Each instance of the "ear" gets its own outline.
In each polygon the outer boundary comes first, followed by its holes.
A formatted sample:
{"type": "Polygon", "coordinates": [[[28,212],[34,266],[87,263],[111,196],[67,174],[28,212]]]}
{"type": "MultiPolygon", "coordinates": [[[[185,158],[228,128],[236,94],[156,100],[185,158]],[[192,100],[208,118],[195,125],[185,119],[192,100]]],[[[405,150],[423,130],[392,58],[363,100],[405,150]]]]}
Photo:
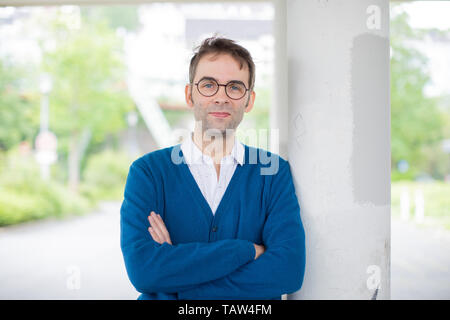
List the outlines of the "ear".
{"type": "Polygon", "coordinates": [[[255,92],[252,90],[250,94],[250,95],[247,107],[246,108],[244,111],[247,113],[251,111],[254,105],[255,97],[255,92]]]}
{"type": "Polygon", "coordinates": [[[185,89],[185,99],[188,106],[192,108],[193,106],[191,85],[190,84],[186,84],[185,89]]]}

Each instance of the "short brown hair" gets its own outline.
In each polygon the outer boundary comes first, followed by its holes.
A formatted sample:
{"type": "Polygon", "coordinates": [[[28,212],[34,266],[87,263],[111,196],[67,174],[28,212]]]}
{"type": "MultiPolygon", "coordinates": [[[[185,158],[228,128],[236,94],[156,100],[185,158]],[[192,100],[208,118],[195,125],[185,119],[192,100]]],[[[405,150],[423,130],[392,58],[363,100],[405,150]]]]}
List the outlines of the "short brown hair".
{"type": "Polygon", "coordinates": [[[240,64],[241,70],[245,62],[247,64],[249,71],[249,89],[253,90],[254,85],[255,81],[255,65],[251,56],[248,50],[243,47],[239,45],[234,41],[230,39],[213,36],[204,40],[201,45],[195,48],[194,56],[191,58],[189,70],[189,81],[192,85],[194,78],[198,63],[203,56],[209,54],[228,54],[237,60],[240,64]]]}

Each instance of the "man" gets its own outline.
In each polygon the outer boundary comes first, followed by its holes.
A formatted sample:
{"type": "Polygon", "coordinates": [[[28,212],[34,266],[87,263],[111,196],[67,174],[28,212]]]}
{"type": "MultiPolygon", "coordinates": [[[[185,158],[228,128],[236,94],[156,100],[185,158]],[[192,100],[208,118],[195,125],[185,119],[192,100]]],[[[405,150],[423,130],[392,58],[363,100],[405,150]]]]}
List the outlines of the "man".
{"type": "Polygon", "coordinates": [[[194,130],[182,144],[154,151],[134,161],[130,168],[121,209],[121,246],[128,275],[136,290],[142,293],[138,299],[281,299],[281,295],[299,290],[303,281],[305,262],[305,237],[297,199],[288,162],[275,154],[240,143],[235,136],[235,130],[241,121],[244,113],[252,110],[255,99],[254,85],[255,67],[249,52],[232,40],[213,37],[205,40],[190,61],[189,83],[185,89],[186,102],[193,110],[196,122],[194,130]],[[268,156],[278,164],[275,170],[268,170],[267,161],[260,161],[268,156]]]}

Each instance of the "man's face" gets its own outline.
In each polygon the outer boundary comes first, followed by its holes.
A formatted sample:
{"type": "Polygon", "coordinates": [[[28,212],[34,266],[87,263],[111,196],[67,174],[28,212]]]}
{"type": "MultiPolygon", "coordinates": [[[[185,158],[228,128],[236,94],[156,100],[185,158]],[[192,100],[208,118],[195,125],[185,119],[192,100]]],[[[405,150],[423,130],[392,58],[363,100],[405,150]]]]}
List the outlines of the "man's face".
{"type": "Polygon", "coordinates": [[[195,84],[204,77],[213,78],[220,84],[226,84],[230,81],[235,80],[243,82],[248,89],[249,87],[249,71],[246,63],[241,70],[238,61],[228,54],[220,54],[218,55],[210,54],[202,57],[198,63],[192,87],[188,84],[185,89],[186,103],[194,109],[194,115],[196,122],[201,122],[202,128],[202,133],[209,129],[215,129],[220,131],[224,138],[227,129],[235,130],[242,120],[244,112],[249,112],[253,106],[256,93],[248,91],[241,99],[237,100],[232,99],[227,96],[224,86],[219,86],[218,92],[214,95],[210,97],[206,97],[200,94],[195,84]],[[225,116],[215,115],[215,112],[227,113],[225,116]]]}

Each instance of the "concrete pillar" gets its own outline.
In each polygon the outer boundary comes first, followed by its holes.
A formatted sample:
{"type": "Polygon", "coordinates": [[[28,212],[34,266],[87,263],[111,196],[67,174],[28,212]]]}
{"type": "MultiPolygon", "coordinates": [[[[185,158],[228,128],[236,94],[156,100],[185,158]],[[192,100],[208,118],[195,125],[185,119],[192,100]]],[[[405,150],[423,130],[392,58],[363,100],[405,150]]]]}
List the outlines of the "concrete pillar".
{"type": "Polygon", "coordinates": [[[306,233],[306,271],[303,286],[297,293],[288,295],[287,299],[390,299],[390,120],[389,75],[389,0],[302,0],[288,0],[286,4],[287,14],[287,30],[289,129],[288,157],[292,169],[306,233]]]}
{"type": "Polygon", "coordinates": [[[288,128],[286,124],[288,123],[288,73],[286,33],[287,28],[286,23],[286,0],[273,0],[274,9],[273,34],[275,42],[274,51],[273,87],[272,103],[270,110],[270,128],[278,131],[278,135],[271,135],[270,151],[278,154],[286,159],[288,154],[288,128]]]}

